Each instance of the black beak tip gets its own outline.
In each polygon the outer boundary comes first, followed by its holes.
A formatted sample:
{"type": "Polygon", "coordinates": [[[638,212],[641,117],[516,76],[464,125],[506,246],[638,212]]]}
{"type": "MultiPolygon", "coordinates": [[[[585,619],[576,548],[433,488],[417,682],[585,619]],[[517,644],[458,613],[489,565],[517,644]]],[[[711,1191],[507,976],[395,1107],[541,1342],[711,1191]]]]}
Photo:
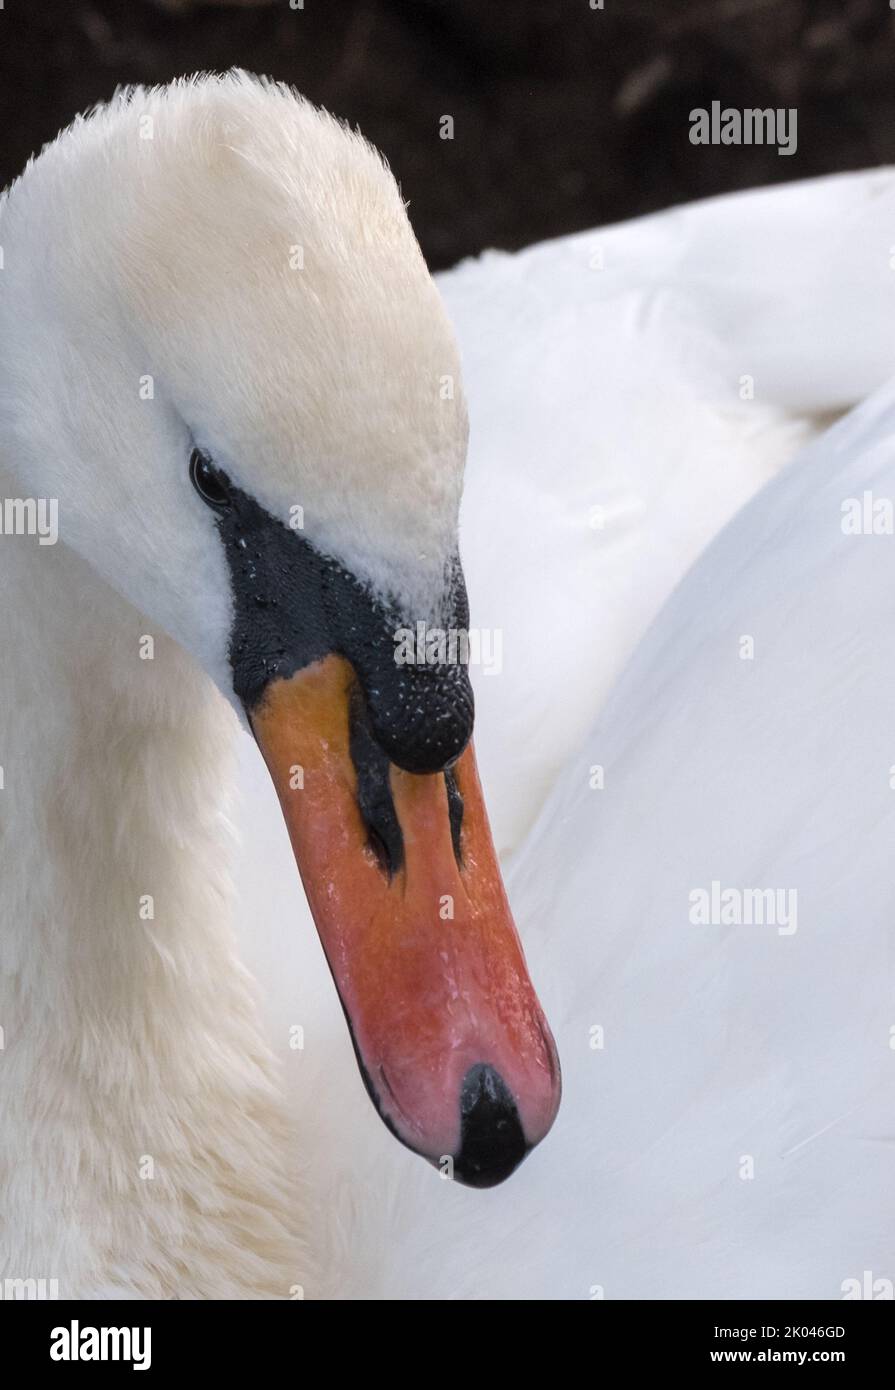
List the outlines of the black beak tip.
{"type": "Polygon", "coordinates": [[[460,1099],[461,1117],[461,1143],[459,1153],[454,1157],[453,1173],[455,1180],[465,1185],[478,1188],[488,1188],[503,1182],[515,1169],[530,1150],[524,1136],[516,1105],[504,1081],[494,1068],[486,1064],[477,1064],[468,1071],[463,1082],[460,1099]]]}

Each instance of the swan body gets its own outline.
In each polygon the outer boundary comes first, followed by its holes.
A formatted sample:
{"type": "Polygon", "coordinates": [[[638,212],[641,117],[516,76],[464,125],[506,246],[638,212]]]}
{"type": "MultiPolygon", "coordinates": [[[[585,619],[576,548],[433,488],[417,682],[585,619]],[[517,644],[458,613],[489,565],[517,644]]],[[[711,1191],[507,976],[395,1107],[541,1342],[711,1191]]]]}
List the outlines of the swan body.
{"type": "MultiPolygon", "coordinates": [[[[895,177],[883,169],[726,198],[506,255],[491,253],[438,279],[460,336],[473,426],[460,523],[467,574],[483,623],[503,627],[503,674],[475,670],[480,755],[512,899],[564,1060],[565,1100],[551,1140],[484,1209],[446,1182],[433,1189],[408,1158],[386,1164],[386,1141],[328,1095],[352,1096],[357,1085],[310,932],[283,935],[276,906],[240,935],[281,1048],[292,1113],[327,1134],[305,1150],[318,1213],[315,1242],[327,1296],[352,1298],[843,1297],[843,1283],[869,1269],[891,1281],[889,1032],[879,1012],[889,968],[879,955],[889,891],[888,764],[876,756],[872,797],[859,823],[844,811],[886,728],[885,537],[843,537],[840,501],[891,492],[892,478],[872,474],[890,456],[888,412],[851,415],[829,434],[830,419],[875,393],[890,376],[894,346],[887,228],[895,206],[895,177]],[[764,928],[691,926],[688,893],[717,879],[725,886],[799,888],[799,927],[791,939],[764,928]],[[295,1022],[305,1026],[305,1049],[290,1052],[285,1041],[295,1022]],[[812,840],[820,848],[795,871],[791,857],[812,840]],[[754,662],[739,658],[742,633],[756,638],[754,662]],[[743,400],[739,377],[751,368],[756,394],[743,400]],[[589,786],[593,766],[605,768],[604,791],[589,786]],[[740,1177],[740,1159],[753,1155],[755,1179],[740,1177]]],[[[246,842],[239,870],[241,920],[264,886],[292,898],[290,871],[248,742],[240,757],[246,842]]]]}
{"type": "Polygon", "coordinates": [[[256,749],[242,733],[229,669],[227,564],[182,465],[194,441],[278,516],[302,507],[311,539],[374,590],[436,617],[457,523],[467,424],[454,339],[381,160],[360,140],[280,91],[239,76],[122,100],[66,133],[0,202],[0,478],[5,496],[58,496],[62,543],[38,549],[31,537],[2,536],[4,697],[0,710],[3,1034],[0,1151],[4,1276],[57,1278],[61,1296],[358,1297],[834,1296],[848,1274],[886,1270],[892,1243],[871,1214],[885,1209],[891,1089],[886,1010],[886,712],[876,675],[889,660],[885,628],[864,600],[879,591],[881,551],[841,542],[835,501],[843,488],[885,487],[892,404],[881,397],[824,435],[827,420],[873,391],[891,370],[883,239],[895,192],[891,175],[856,176],[705,205],[602,233],[583,237],[462,267],[439,284],[461,340],[475,419],[461,534],[479,625],[504,631],[503,678],[476,673],[483,772],[529,955],[559,1029],[569,1098],[551,1139],[504,1188],[483,1196],[438,1179],[360,1108],[362,1090],[256,749]],[[688,923],[687,891],[713,879],[746,886],[757,878],[800,890],[799,930],[789,939],[688,923]],[[817,442],[724,531],[660,614],[664,598],[721,524],[812,439],[817,442]],[[361,208],[373,245],[335,244],[323,208],[361,208]],[[288,305],[312,327],[296,356],[277,352],[288,305]],[[233,899],[227,848],[234,818],[245,840],[233,899]],[[754,626],[758,659],[747,667],[730,647],[754,626]],[[99,233],[111,276],[82,250],[99,233]],[[432,410],[432,382],[449,383],[445,410],[432,410]],[[825,288],[808,321],[801,306],[818,282],[825,288]]]}

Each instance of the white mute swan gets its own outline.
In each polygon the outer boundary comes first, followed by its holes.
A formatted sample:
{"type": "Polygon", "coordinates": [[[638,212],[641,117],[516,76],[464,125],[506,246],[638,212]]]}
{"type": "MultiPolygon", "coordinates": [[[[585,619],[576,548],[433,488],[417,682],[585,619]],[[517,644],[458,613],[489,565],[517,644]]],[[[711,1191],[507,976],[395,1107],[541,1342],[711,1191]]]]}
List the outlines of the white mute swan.
{"type": "MultiPolygon", "coordinates": [[[[434,1178],[363,1109],[350,1047],[305,912],[268,778],[248,737],[239,744],[250,799],[237,917],[241,950],[262,982],[268,1035],[289,1065],[296,1133],[290,1135],[247,983],[230,945],[226,789],[233,720],[195,663],[162,629],[226,653],[228,572],[204,539],[177,549],[193,494],[169,506],[183,464],[179,430],[157,414],[166,376],[157,359],[133,361],[153,282],[204,299],[163,324],[180,381],[208,366],[215,401],[249,389],[254,357],[228,382],[224,348],[260,334],[242,302],[265,286],[214,274],[221,242],[265,208],[226,207],[212,164],[182,192],[185,208],[204,190],[190,283],[170,278],[162,233],[114,241],[101,229],[148,203],[142,180],[160,156],[161,102],[142,93],[134,109],[141,141],[99,177],[109,113],[69,134],[14,190],[24,210],[15,239],[10,204],[0,205],[0,466],[4,498],[67,486],[59,546],[1,535],[5,699],[0,708],[0,836],[4,869],[0,958],[0,1168],[3,1275],[57,1278],[63,1294],[296,1294],[379,1297],[840,1296],[846,1288],[891,1286],[891,1026],[884,936],[891,918],[891,740],[886,699],[892,625],[880,609],[891,539],[841,532],[842,499],[892,491],[889,398],[842,425],[756,502],[699,563],[654,627],[592,732],[607,689],[675,581],[722,522],[834,414],[865,396],[892,372],[891,240],[895,179],[884,170],[729,198],[464,266],[439,281],[460,336],[475,427],[464,501],[463,552],[479,622],[503,629],[505,680],[479,680],[477,724],[499,849],[511,851],[543,810],[509,872],[513,898],[564,1056],[568,1098],[552,1137],[506,1186],[484,1195],[434,1178]],[[787,936],[689,922],[688,892],[717,879],[798,890],[798,930],[787,936]],[[163,622],[139,616],[140,590],[172,608],[163,622]],[[181,340],[205,327],[209,338],[192,362],[181,340]],[[757,632],[755,661],[740,660],[738,640],[757,632]],[[64,167],[93,150],[90,180],[64,167]],[[299,1157],[310,1188],[296,1194],[290,1177],[299,1157]],[[296,1022],[308,1033],[305,1050],[289,1049],[296,1022]],[[316,1261],[295,1237],[298,1209],[316,1261]],[[589,785],[594,763],[607,771],[603,792],[589,785]],[[218,626],[198,632],[197,604],[218,626]]],[[[242,81],[224,84],[243,110],[215,156],[229,177],[258,88],[242,81]]],[[[193,140],[178,145],[181,170],[195,173],[193,140]]],[[[262,157],[263,167],[283,169],[284,145],[262,157]]],[[[302,230],[283,229],[295,267],[302,230]]],[[[252,456],[233,477],[261,477],[252,456]]]]}
{"type": "Polygon", "coordinates": [[[238,75],[125,95],[67,131],[30,166],[0,203],[0,481],[4,510],[0,831],[3,846],[0,1140],[4,1274],[57,1280],[60,1294],[290,1295],[304,1280],[291,1177],[296,1161],[247,981],[231,944],[225,805],[236,710],[245,710],[271,772],[368,1089],[385,1122],[404,1143],[472,1186],[500,1182],[551,1127],[561,1086],[555,1048],[528,978],[501,884],[469,742],[473,706],[465,665],[447,660],[395,662],[395,633],[467,628],[465,589],[457,555],[457,517],[467,426],[454,339],[387,168],[366,143],[285,90],[238,75]],[[58,502],[59,537],[35,534],[34,519],[58,502]]]}

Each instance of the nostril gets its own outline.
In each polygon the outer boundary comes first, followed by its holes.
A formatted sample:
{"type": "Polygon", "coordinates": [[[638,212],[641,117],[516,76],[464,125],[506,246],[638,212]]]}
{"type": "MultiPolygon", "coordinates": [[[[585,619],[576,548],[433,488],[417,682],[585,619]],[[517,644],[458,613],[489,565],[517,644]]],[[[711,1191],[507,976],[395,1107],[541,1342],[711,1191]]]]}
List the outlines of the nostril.
{"type": "Polygon", "coordinates": [[[390,879],[403,868],[404,858],[403,836],[391,793],[388,757],[375,741],[371,733],[361,692],[355,685],[349,699],[349,747],[357,779],[356,792],[358,808],[367,833],[368,844],[383,873],[390,879]]]}
{"type": "Polygon", "coordinates": [[[444,777],[448,803],[449,821],[455,860],[459,867],[464,867],[462,830],[464,809],[464,800],[453,771],[449,769],[443,773],[444,777]]]}
{"type": "Polygon", "coordinates": [[[525,1156],[528,1149],[515,1103],[503,1079],[491,1065],[477,1064],[467,1072],[462,1085],[460,1100],[461,1122],[461,1147],[454,1160],[454,1176],[459,1182],[476,1187],[490,1187],[503,1181],[515,1169],[525,1156]]]}
{"type": "Polygon", "coordinates": [[[367,846],[375,859],[379,868],[386,878],[391,880],[395,875],[394,859],[388,844],[373,824],[367,824],[367,846]]]}

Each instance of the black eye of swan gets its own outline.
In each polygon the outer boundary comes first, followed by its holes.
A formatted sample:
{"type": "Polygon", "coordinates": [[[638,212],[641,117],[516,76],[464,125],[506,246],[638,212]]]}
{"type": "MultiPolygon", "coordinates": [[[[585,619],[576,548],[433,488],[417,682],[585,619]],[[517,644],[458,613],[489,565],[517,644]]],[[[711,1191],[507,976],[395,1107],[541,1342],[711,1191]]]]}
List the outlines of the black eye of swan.
{"type": "Polygon", "coordinates": [[[198,493],[207,504],[219,509],[228,507],[231,501],[228,481],[225,474],[215,467],[211,460],[197,448],[192,451],[189,470],[192,483],[198,493]]]}

